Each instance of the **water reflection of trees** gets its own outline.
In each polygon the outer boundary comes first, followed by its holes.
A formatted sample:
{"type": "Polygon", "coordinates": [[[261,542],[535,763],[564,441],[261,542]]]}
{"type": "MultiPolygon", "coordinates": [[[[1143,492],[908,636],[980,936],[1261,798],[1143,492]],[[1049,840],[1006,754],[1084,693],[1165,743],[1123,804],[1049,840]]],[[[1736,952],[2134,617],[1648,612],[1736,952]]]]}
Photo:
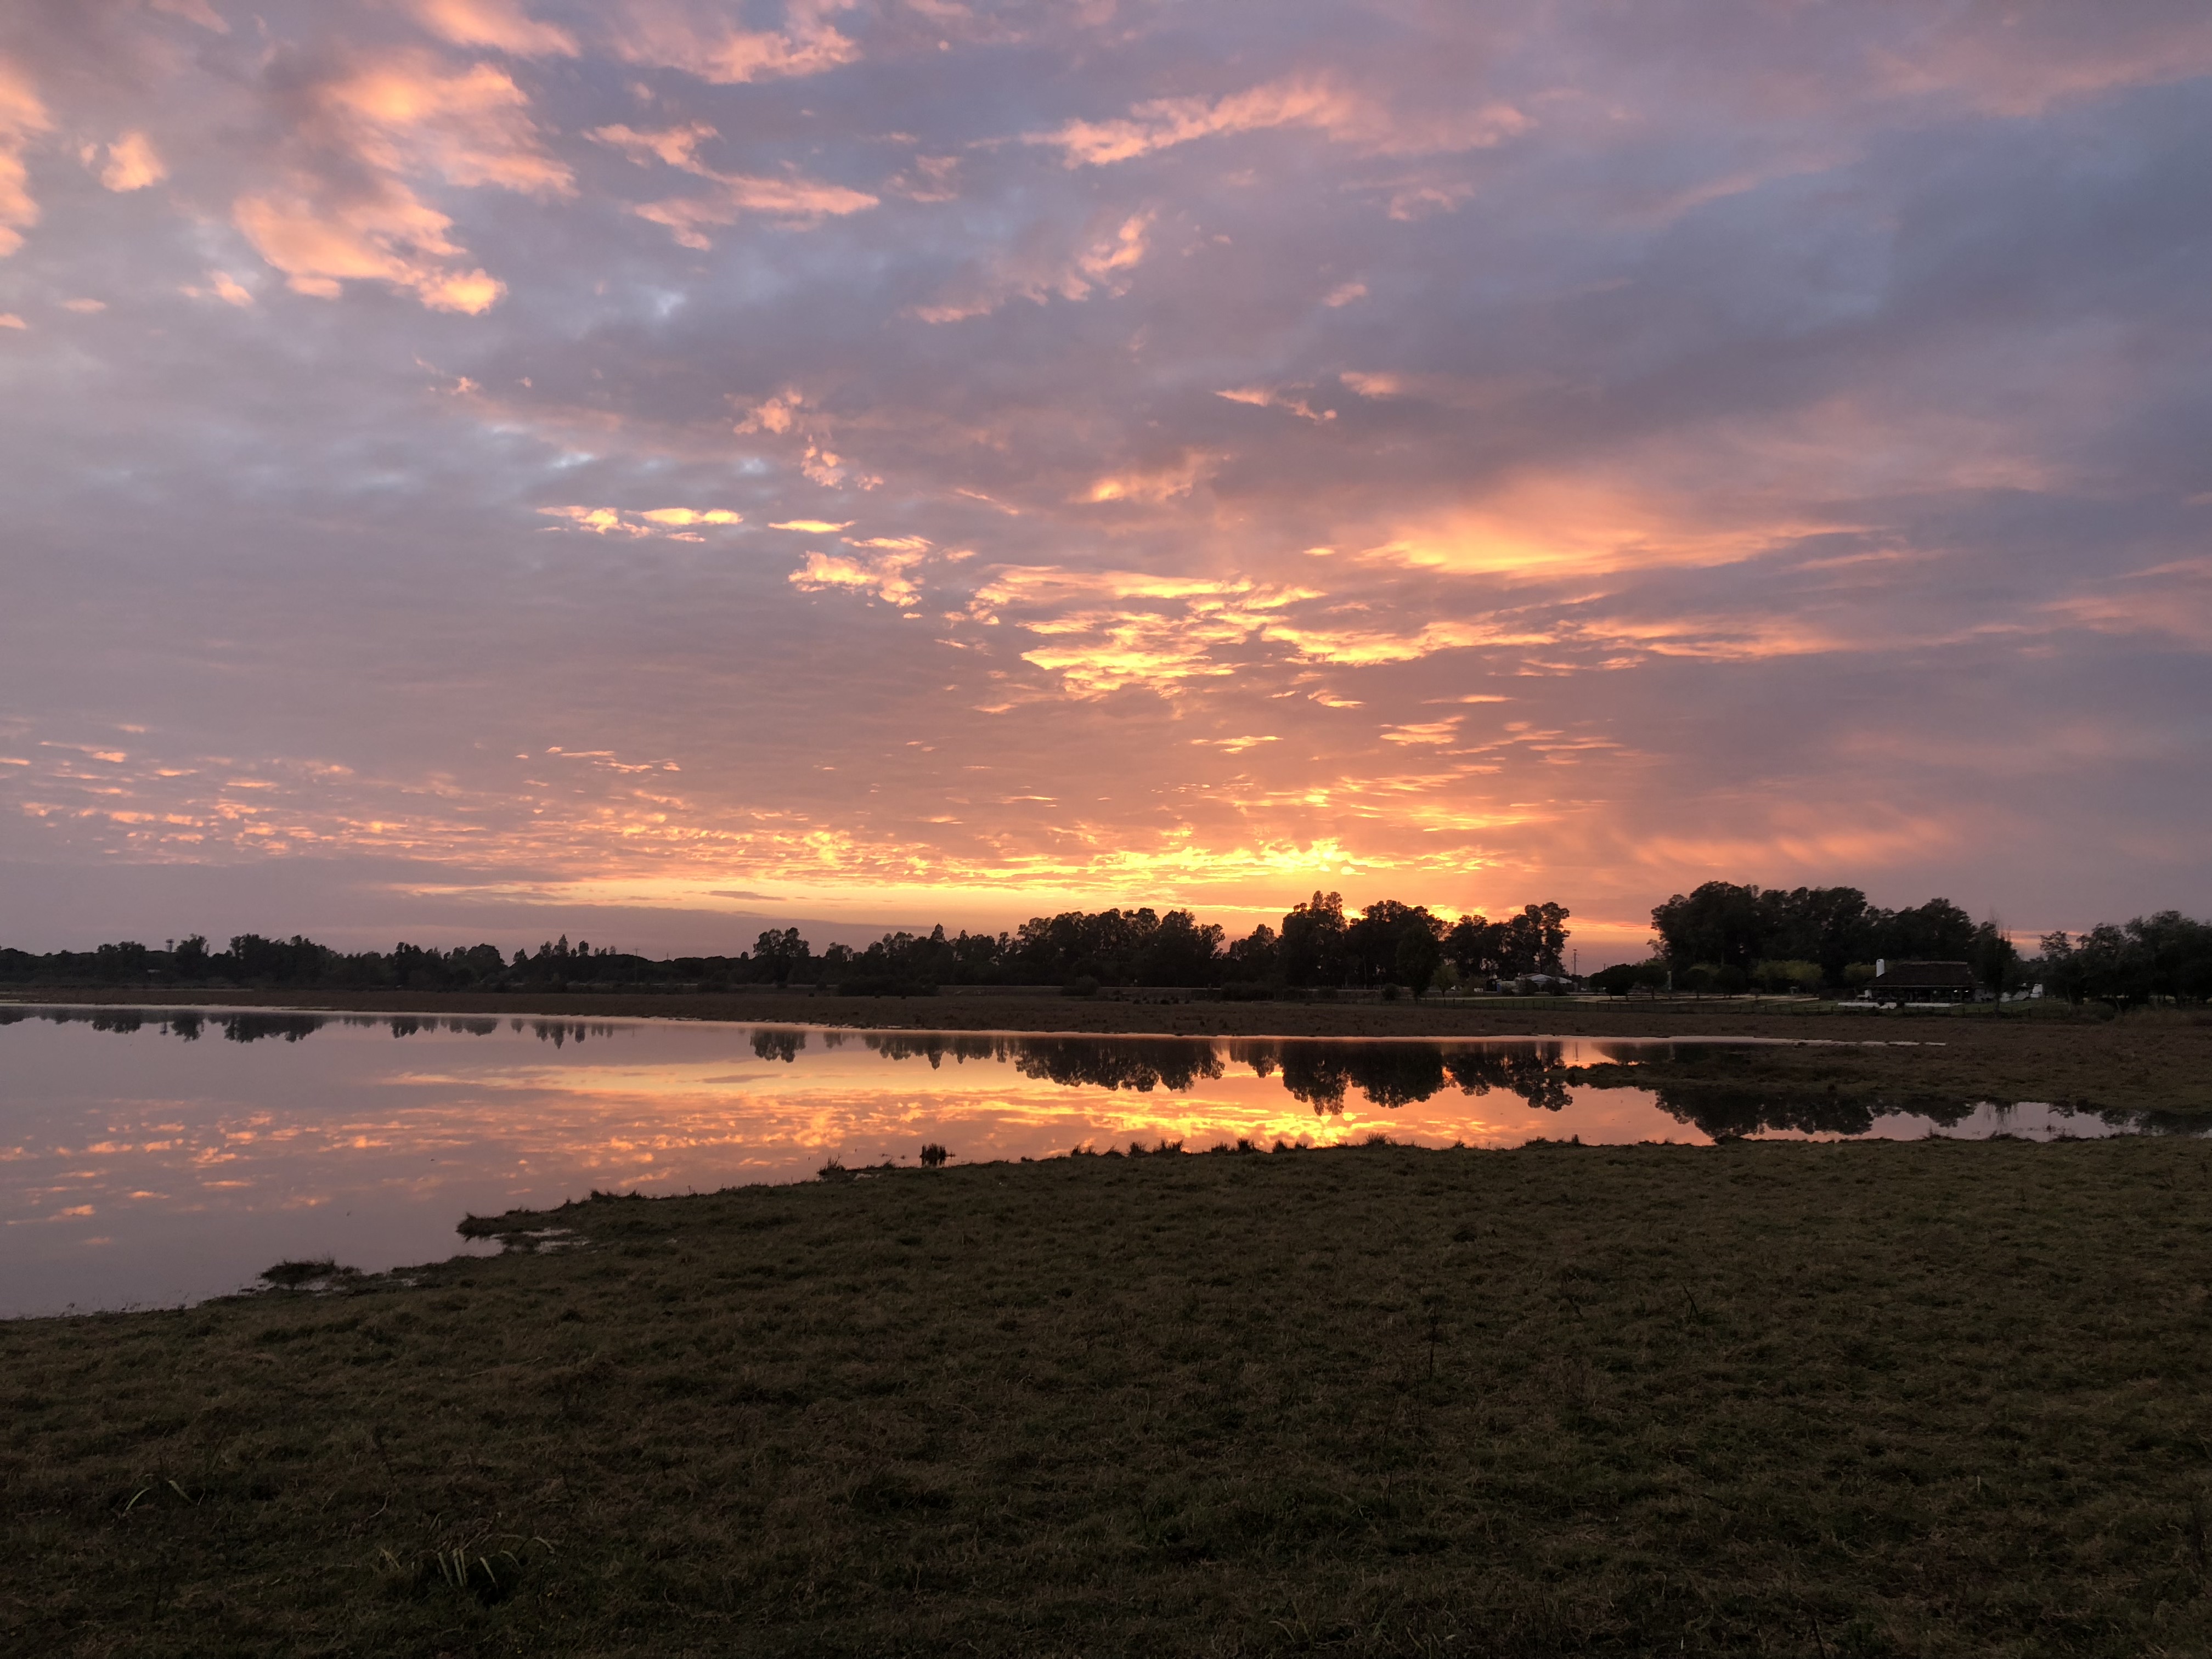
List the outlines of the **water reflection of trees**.
{"type": "MultiPolygon", "coordinates": [[[[1734,1085],[1662,1083],[1653,1086],[1658,1105],[1672,1117],[1715,1139],[1779,1133],[1860,1136],[1872,1133],[1879,1118],[1906,1114],[1925,1117],[1942,1127],[1955,1126],[1978,1110],[1975,1103],[1932,1100],[1871,1100],[1832,1095],[1778,1096],[1767,1091],[1734,1085]]],[[[2108,1120],[2129,1115],[2107,1115],[2108,1120]]]]}
{"type": "Polygon", "coordinates": [[[1560,1044],[1536,1042],[1461,1047],[1430,1043],[1266,1039],[1125,1038],[1057,1036],[969,1036],[950,1033],[869,1033],[863,1041],[889,1060],[921,1059],[938,1068],[946,1059],[1011,1063],[1024,1076],[1066,1086],[1095,1086],[1111,1090],[1184,1091],[1224,1075],[1226,1061],[1247,1065],[1261,1077],[1279,1077],[1286,1091],[1322,1115],[1340,1112],[1353,1089],[1381,1109],[1393,1109],[1426,1100],[1450,1087],[1471,1096],[1498,1090],[1515,1094],[1537,1109],[1556,1111],[1569,1104],[1568,1070],[1560,1044]]]}
{"type": "Polygon", "coordinates": [[[806,1048],[807,1035],[804,1030],[784,1028],[758,1028],[750,1032],[750,1047],[757,1058],[778,1060],[787,1064],[795,1063],[797,1054],[806,1048]]]}
{"type": "Polygon", "coordinates": [[[1462,1048],[1414,1043],[1313,1043],[1231,1044],[1231,1054],[1264,1076],[1279,1070],[1285,1091],[1313,1107],[1317,1115],[1340,1113],[1350,1089],[1356,1088],[1376,1107],[1387,1110],[1423,1102],[1453,1086],[1467,1096],[1482,1096],[1496,1090],[1516,1095],[1533,1108],[1558,1112],[1570,1103],[1566,1064],[1559,1044],[1535,1043],[1462,1048]]]}
{"type": "Polygon", "coordinates": [[[1171,1040],[1137,1040],[1101,1046],[1071,1038],[1025,1040],[1012,1058],[1023,1075],[1062,1085],[1084,1084],[1145,1092],[1158,1088],[1186,1092],[1201,1080],[1218,1079],[1224,1073],[1224,1063],[1212,1043],[1171,1040]]]}
{"type": "Polygon", "coordinates": [[[1086,1085],[1144,1092],[1160,1088],[1180,1091],[1224,1075],[1223,1058],[1210,1041],[1192,1039],[1101,1038],[1060,1036],[977,1036],[951,1033],[884,1033],[866,1034],[866,1045],[891,1060],[921,1059],[936,1069],[949,1057],[957,1064],[973,1060],[1011,1064],[1024,1076],[1066,1086],[1086,1085]]]}
{"type": "MultiPolygon", "coordinates": [[[[0,1028],[34,1019],[59,1025],[82,1024],[99,1031],[126,1035],[145,1030],[195,1042],[211,1029],[227,1041],[244,1043],[274,1038],[294,1043],[327,1026],[387,1030],[396,1038],[439,1031],[481,1036],[495,1034],[502,1024],[497,1017],[353,1014],[276,1011],[228,1011],[30,1006],[0,1006],[0,1028]]],[[[583,1041],[587,1035],[609,1036],[621,1029],[616,1023],[514,1018],[507,1022],[514,1031],[533,1030],[539,1039],[556,1044],[583,1041]]]]}

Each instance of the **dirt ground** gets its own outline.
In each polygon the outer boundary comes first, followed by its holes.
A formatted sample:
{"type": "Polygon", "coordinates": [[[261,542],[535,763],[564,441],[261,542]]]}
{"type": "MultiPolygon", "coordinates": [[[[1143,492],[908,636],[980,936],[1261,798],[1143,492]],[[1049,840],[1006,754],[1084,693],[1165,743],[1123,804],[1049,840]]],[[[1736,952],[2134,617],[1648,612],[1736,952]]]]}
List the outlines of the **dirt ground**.
{"type": "Polygon", "coordinates": [[[1472,1036],[1757,1037],[1771,1040],[1753,1050],[1712,1050],[1644,1063],[1648,1080],[1947,1101],[2041,1102],[2118,1111],[2212,1112],[2212,1012],[2157,1009],[2109,1018],[2052,1005],[1922,1013],[1859,1012],[1826,1003],[1711,1000],[1589,1001],[1544,999],[1382,1003],[1146,1001],[1034,994],[856,998],[766,990],[737,994],[677,994],[203,992],[178,995],[49,990],[7,993],[6,1001],[254,1006],[396,1013],[545,1015],[591,1018],[654,1018],[890,1029],[1227,1036],[1439,1038],[1472,1036]]]}

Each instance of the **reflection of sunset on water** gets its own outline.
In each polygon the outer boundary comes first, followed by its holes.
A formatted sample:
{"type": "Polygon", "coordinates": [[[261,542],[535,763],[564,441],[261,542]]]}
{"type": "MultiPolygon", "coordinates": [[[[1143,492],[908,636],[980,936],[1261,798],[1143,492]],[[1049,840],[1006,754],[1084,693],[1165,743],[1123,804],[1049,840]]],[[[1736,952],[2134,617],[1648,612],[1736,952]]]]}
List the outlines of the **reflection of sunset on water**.
{"type": "MultiPolygon", "coordinates": [[[[1329,1146],[1375,1136],[1431,1146],[1512,1147],[1535,1139],[1705,1143],[1724,1133],[1925,1134],[1929,1119],[1777,1106],[1747,1122],[1645,1088],[1586,1085],[1572,1069],[1665,1048],[1622,1039],[1379,1041],[876,1033],[686,1023],[7,1009],[0,1012],[0,1047],[12,1088],[0,1148],[0,1246],[11,1313],[221,1294],[282,1256],[331,1253],[368,1270],[453,1254],[460,1216],[555,1205],[595,1190],[666,1194],[811,1177],[832,1158],[849,1166],[914,1158],[931,1140],[971,1163],[1159,1145],[1329,1146]]],[[[2108,1133],[2099,1120],[1984,1108],[1947,1121],[1946,1133],[2108,1133]]]]}

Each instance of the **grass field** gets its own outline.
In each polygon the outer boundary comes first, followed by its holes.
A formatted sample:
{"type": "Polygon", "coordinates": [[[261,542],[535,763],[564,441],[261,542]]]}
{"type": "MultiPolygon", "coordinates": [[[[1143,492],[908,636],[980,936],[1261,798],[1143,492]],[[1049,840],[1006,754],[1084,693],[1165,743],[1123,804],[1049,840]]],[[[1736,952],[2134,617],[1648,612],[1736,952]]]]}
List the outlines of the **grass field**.
{"type": "Polygon", "coordinates": [[[0,1650],[11,1654],[1346,1654],[2197,1655],[2212,1650],[2212,1146],[2145,1139],[2107,1143],[1916,1143],[1146,1155],[893,1172],[668,1200],[606,1199],[487,1226],[550,1248],[192,1310],[0,1324],[0,1650]]]}

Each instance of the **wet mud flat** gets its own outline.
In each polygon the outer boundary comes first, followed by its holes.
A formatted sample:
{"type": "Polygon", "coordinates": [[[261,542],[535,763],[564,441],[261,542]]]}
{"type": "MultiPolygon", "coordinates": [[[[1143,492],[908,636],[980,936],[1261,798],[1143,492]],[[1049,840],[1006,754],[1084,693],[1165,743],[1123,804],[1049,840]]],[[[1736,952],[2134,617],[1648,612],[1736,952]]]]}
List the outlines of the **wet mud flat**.
{"type": "Polygon", "coordinates": [[[2212,1502],[2201,1435],[2212,1337],[2202,1255],[2212,1218],[2212,1145],[2185,1137],[2051,1143],[1943,1141],[1194,1153],[864,1171],[689,1199],[603,1199],[469,1223],[509,1253],[168,1312],[1,1323],[0,1639],[9,1651],[64,1653],[1559,1653],[2140,1654],[2212,1646],[2206,1540],[2212,1502]]]}

